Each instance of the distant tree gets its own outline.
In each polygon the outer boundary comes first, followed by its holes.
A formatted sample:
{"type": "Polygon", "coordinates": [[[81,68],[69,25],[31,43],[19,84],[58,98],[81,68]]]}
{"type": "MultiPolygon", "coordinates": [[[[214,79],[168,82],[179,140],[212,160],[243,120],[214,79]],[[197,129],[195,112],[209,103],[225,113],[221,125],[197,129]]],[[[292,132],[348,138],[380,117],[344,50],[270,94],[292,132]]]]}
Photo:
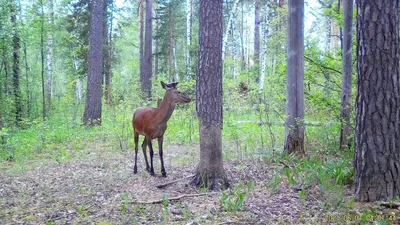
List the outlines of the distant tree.
{"type": "Polygon", "coordinates": [[[260,63],[260,15],[261,9],[260,4],[260,0],[255,0],[255,10],[254,33],[254,62],[256,69],[257,73],[255,74],[259,75],[258,74],[260,63]]]}
{"type": "Polygon", "coordinates": [[[355,174],[355,201],[376,201],[392,199],[400,195],[400,121],[400,104],[399,41],[399,1],[387,0],[376,1],[372,0],[358,0],[357,5],[357,79],[356,116],[355,149],[355,158],[354,162],[355,174]]]}
{"type": "Polygon", "coordinates": [[[54,28],[54,4],[53,0],[48,0],[48,4],[49,12],[48,19],[50,28],[48,32],[47,49],[47,65],[46,67],[47,73],[46,100],[48,113],[50,113],[51,109],[51,100],[53,92],[53,62],[54,52],[53,48],[54,44],[54,34],[53,36],[54,28]]]}
{"type": "Polygon", "coordinates": [[[44,34],[45,30],[44,26],[44,9],[43,2],[44,1],[40,0],[41,14],[41,26],[40,41],[40,45],[41,65],[41,76],[42,96],[42,114],[43,120],[45,120],[47,116],[46,99],[45,87],[44,66],[45,61],[44,57],[44,34]]]}
{"type": "Polygon", "coordinates": [[[22,121],[22,97],[20,85],[20,39],[18,29],[17,14],[18,16],[18,4],[17,0],[14,0],[12,6],[11,21],[13,28],[12,34],[13,42],[13,80],[13,89],[15,106],[15,110],[16,122],[18,123],[22,121]]]}
{"type": "Polygon", "coordinates": [[[344,1],[344,13],[343,20],[344,18],[343,37],[343,52],[342,65],[343,63],[342,72],[342,83],[341,106],[341,118],[342,120],[340,140],[340,147],[342,150],[347,149],[351,146],[349,139],[351,128],[350,124],[351,102],[352,76],[352,35],[353,5],[353,1],[344,1]]]}
{"type": "Polygon", "coordinates": [[[286,153],[290,153],[303,154],[304,152],[304,83],[304,34],[303,30],[304,26],[304,0],[288,0],[288,30],[287,69],[287,99],[286,112],[287,116],[285,130],[285,144],[284,149],[286,153]]]}
{"type": "Polygon", "coordinates": [[[222,127],[223,123],[222,94],[222,39],[223,35],[222,30],[222,18],[223,0],[200,0],[200,6],[199,37],[198,70],[196,89],[196,103],[197,113],[199,120],[200,142],[200,161],[196,170],[196,175],[192,182],[198,186],[207,187],[211,189],[221,189],[226,188],[229,184],[223,167],[222,152],[222,127]]]}
{"type": "Polygon", "coordinates": [[[88,125],[101,124],[102,102],[101,103],[102,93],[102,43],[103,21],[104,14],[103,13],[103,0],[99,0],[95,1],[92,1],[92,15],[91,19],[90,32],[90,44],[89,61],[88,70],[87,87],[85,109],[83,117],[83,123],[88,125]]]}

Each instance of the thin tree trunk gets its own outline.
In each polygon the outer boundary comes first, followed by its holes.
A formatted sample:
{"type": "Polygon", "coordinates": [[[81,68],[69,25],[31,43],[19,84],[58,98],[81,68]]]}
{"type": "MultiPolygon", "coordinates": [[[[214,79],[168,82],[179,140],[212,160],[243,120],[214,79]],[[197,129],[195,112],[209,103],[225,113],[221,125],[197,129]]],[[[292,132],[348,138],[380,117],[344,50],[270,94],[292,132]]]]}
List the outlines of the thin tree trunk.
{"type": "Polygon", "coordinates": [[[255,0],[255,12],[254,31],[254,65],[256,69],[256,74],[259,74],[260,54],[260,0],[255,0]]]}
{"type": "MultiPolygon", "coordinates": [[[[74,81],[76,82],[75,99],[76,105],[81,104],[82,100],[82,95],[83,97],[82,90],[82,81],[80,77],[79,77],[74,81]]],[[[74,68],[76,72],[77,71],[79,70],[78,60],[75,56],[73,59],[74,68]]]]}
{"type": "Polygon", "coordinates": [[[156,11],[157,15],[156,16],[156,34],[155,39],[156,37],[155,44],[155,74],[153,75],[158,76],[159,70],[159,25],[160,21],[158,12],[158,8],[156,11]]]}
{"type": "Polygon", "coordinates": [[[92,1],[91,24],[90,29],[90,50],[89,54],[87,86],[85,109],[83,117],[83,124],[90,125],[101,124],[102,112],[102,103],[101,99],[102,95],[102,71],[103,67],[98,65],[102,65],[102,44],[103,22],[103,0],[98,0],[96,1],[92,1]]]}
{"type": "Polygon", "coordinates": [[[287,99],[286,114],[287,116],[285,130],[285,144],[284,149],[286,153],[304,154],[304,74],[304,35],[303,31],[304,23],[304,0],[288,0],[288,38],[287,66],[288,64],[287,73],[287,99]]]}
{"type": "Polygon", "coordinates": [[[169,20],[169,69],[170,67],[169,76],[169,82],[173,82],[174,77],[173,76],[174,73],[173,68],[173,31],[172,26],[171,15],[169,15],[170,19],[169,20]]]}
{"type": "Polygon", "coordinates": [[[177,62],[176,50],[175,41],[173,44],[173,53],[174,69],[174,79],[175,83],[177,81],[179,81],[178,69],[177,62]]]}
{"type": "Polygon", "coordinates": [[[26,80],[27,98],[27,108],[28,118],[32,117],[31,116],[31,110],[32,105],[31,101],[32,97],[31,98],[30,84],[28,72],[29,68],[27,58],[27,49],[25,41],[23,44],[24,57],[25,61],[25,72],[26,80]]]}
{"type": "Polygon", "coordinates": [[[231,11],[230,11],[228,23],[226,27],[225,32],[223,39],[222,52],[222,59],[223,61],[225,57],[225,53],[228,40],[228,36],[231,30],[231,25],[233,22],[235,18],[234,18],[238,4],[239,0],[235,0],[232,7],[231,11]]]}
{"type": "MultiPolygon", "coordinates": [[[[339,25],[337,20],[333,18],[331,18],[331,27],[330,50],[332,51],[340,46],[341,39],[340,34],[340,30],[339,25]]],[[[340,13],[340,9],[341,1],[339,0],[337,0],[337,9],[336,13],[340,13]]]]}
{"type": "Polygon", "coordinates": [[[11,77],[9,72],[10,70],[9,60],[8,58],[6,45],[4,41],[3,42],[3,55],[4,63],[5,81],[5,88],[4,93],[5,91],[6,96],[10,96],[11,94],[11,90],[10,83],[12,83],[12,81],[10,82],[11,77]]]}
{"type": "Polygon", "coordinates": [[[44,1],[40,0],[41,10],[41,34],[40,38],[41,58],[41,75],[42,93],[42,112],[43,120],[45,120],[47,116],[46,103],[45,92],[45,88],[44,67],[44,11],[43,2],[44,1]]]}
{"type": "Polygon", "coordinates": [[[223,36],[222,29],[223,25],[222,12],[223,0],[200,0],[199,40],[198,71],[196,86],[196,95],[197,113],[199,120],[200,146],[200,161],[196,170],[196,175],[192,182],[198,186],[207,187],[212,190],[213,189],[219,190],[230,186],[223,167],[222,152],[222,126],[223,122],[222,97],[222,69],[223,65],[222,56],[222,40],[223,36]]]}
{"type": "Polygon", "coordinates": [[[245,54],[244,39],[243,34],[244,36],[244,4],[242,1],[241,14],[241,29],[240,33],[241,51],[241,69],[242,71],[245,70],[246,65],[245,60],[245,54]]]}
{"type": "Polygon", "coordinates": [[[355,154],[354,164],[355,201],[373,201],[390,200],[400,195],[400,131],[399,127],[400,121],[400,108],[399,33],[398,29],[399,21],[399,2],[391,0],[358,0],[357,5],[357,86],[356,109],[355,154]]]}
{"type": "Polygon", "coordinates": [[[190,80],[192,76],[191,67],[191,58],[190,54],[192,30],[192,0],[188,0],[186,1],[187,5],[187,26],[186,39],[187,43],[186,52],[186,79],[189,80],[190,80]]]}
{"type": "Polygon", "coordinates": [[[22,120],[22,98],[20,86],[20,40],[17,25],[17,2],[13,3],[12,10],[11,21],[13,28],[13,82],[13,86],[15,106],[15,111],[16,121],[18,125],[22,120]]]}
{"type": "Polygon", "coordinates": [[[108,49],[109,47],[108,53],[107,68],[106,79],[105,84],[106,82],[107,98],[107,104],[110,105],[112,100],[111,96],[112,94],[112,69],[113,51],[113,42],[112,38],[113,22],[114,16],[113,18],[114,12],[114,2],[115,1],[111,0],[111,6],[110,25],[108,41],[108,49]]]}
{"type": "Polygon", "coordinates": [[[53,46],[53,41],[54,19],[53,0],[49,0],[49,24],[50,28],[47,43],[47,88],[46,92],[47,96],[47,108],[49,114],[51,111],[51,100],[53,93],[53,59],[54,55],[53,46]]]}
{"type": "MultiPolygon", "coordinates": [[[[140,0],[139,5],[139,46],[140,67],[140,82],[142,79],[142,77],[144,73],[144,63],[145,65],[144,58],[144,0],[140,0]]],[[[142,83],[141,84],[142,86],[142,83]]]]}
{"type": "MultiPolygon", "coordinates": [[[[261,63],[260,76],[259,85],[259,89],[262,90],[264,89],[264,83],[266,72],[266,65],[267,47],[267,36],[268,30],[266,22],[264,22],[261,27],[263,29],[261,29],[263,41],[261,42],[263,43],[261,49],[261,63]]],[[[265,19],[266,17],[267,19],[267,14],[266,12],[265,19]]],[[[264,20],[267,21],[266,19],[264,20]]]]}
{"type": "Polygon", "coordinates": [[[341,106],[341,120],[342,118],[340,141],[340,147],[342,150],[349,149],[351,145],[349,138],[351,133],[350,119],[351,109],[351,101],[352,79],[352,30],[353,8],[353,1],[344,1],[344,35],[343,37],[344,45],[342,63],[343,63],[342,74],[342,83],[341,106]]]}

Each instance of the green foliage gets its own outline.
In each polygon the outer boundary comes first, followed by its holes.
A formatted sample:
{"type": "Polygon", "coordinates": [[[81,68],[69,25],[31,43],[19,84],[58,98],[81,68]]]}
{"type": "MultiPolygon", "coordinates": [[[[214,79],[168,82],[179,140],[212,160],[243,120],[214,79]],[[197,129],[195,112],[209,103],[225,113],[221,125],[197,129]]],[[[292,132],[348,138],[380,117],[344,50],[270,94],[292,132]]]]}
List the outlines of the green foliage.
{"type": "Polygon", "coordinates": [[[230,192],[228,191],[222,191],[219,197],[220,203],[223,209],[228,212],[236,212],[242,209],[243,205],[244,205],[246,196],[254,189],[254,185],[255,185],[254,181],[250,181],[247,185],[240,183],[230,192]]]}

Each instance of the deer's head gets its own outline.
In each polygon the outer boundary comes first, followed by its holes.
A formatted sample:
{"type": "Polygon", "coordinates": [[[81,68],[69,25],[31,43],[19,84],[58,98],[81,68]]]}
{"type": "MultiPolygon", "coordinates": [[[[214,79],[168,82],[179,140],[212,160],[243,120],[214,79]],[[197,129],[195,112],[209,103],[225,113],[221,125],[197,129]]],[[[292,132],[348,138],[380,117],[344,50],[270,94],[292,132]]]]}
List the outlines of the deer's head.
{"type": "Polygon", "coordinates": [[[191,102],[191,99],[185,94],[179,91],[176,86],[177,86],[178,82],[174,82],[169,84],[165,84],[165,83],[161,81],[161,85],[166,91],[166,96],[171,102],[179,104],[182,103],[187,103],[191,102]]]}

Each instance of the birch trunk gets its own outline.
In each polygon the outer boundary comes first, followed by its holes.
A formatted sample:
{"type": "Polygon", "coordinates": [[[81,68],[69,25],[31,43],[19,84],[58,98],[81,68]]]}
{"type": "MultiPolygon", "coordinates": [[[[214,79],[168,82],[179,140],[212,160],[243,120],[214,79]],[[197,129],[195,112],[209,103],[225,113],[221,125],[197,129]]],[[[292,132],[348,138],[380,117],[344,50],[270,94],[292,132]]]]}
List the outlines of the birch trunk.
{"type": "Polygon", "coordinates": [[[235,0],[232,7],[231,11],[230,11],[228,23],[226,27],[225,33],[223,38],[222,53],[222,60],[224,60],[225,56],[225,54],[228,38],[229,33],[231,28],[231,24],[232,24],[234,19],[234,15],[235,15],[239,0],[235,0]]]}
{"type": "Polygon", "coordinates": [[[54,7],[53,0],[49,0],[49,24],[50,28],[47,43],[47,65],[46,69],[47,73],[46,100],[47,105],[46,107],[48,111],[49,114],[51,110],[51,100],[53,93],[53,56],[54,58],[53,44],[54,36],[53,38],[54,18],[54,7]]]}
{"type": "Polygon", "coordinates": [[[191,58],[190,53],[192,34],[192,0],[188,0],[186,1],[187,5],[187,26],[186,39],[187,43],[186,52],[186,76],[187,80],[190,80],[192,76],[191,67],[191,58]]]}

